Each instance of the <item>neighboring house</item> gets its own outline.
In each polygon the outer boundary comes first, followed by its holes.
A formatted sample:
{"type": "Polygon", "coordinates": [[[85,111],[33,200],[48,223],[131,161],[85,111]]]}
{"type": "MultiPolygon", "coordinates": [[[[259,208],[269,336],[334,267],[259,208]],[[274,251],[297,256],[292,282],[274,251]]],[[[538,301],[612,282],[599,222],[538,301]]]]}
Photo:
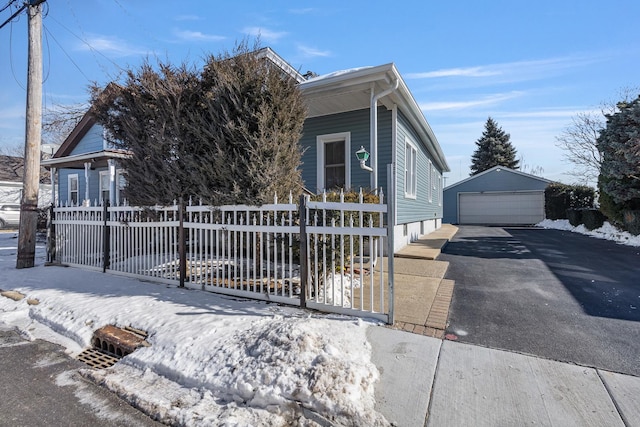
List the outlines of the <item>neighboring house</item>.
{"type": "MultiPolygon", "coordinates": [[[[0,205],[19,205],[21,201],[23,185],[24,161],[23,157],[8,156],[0,155],[0,205]]],[[[46,206],[50,204],[51,190],[49,171],[42,167],[40,173],[39,194],[38,203],[40,207],[46,206]]]]}
{"type": "MultiPolygon", "coordinates": [[[[306,79],[268,47],[259,53],[280,67],[283,72],[297,80],[308,108],[308,116],[305,122],[301,141],[304,151],[301,169],[305,187],[317,193],[337,188],[350,189],[381,189],[389,197],[387,165],[393,165],[391,181],[396,189],[394,204],[395,248],[399,249],[411,241],[441,226],[443,211],[443,173],[450,171],[444,155],[427,121],[394,64],[348,70],[306,79]],[[362,146],[371,155],[363,170],[355,155],[362,146]]],[[[87,114],[53,157],[45,165],[58,169],[59,201],[63,204],[106,199],[107,191],[111,202],[119,203],[119,186],[123,183],[116,161],[127,153],[108,148],[100,125],[87,114]]]]}
{"type": "Polygon", "coordinates": [[[552,182],[543,178],[501,166],[497,166],[446,187],[444,191],[444,222],[456,224],[515,225],[526,225],[535,224],[545,219],[545,205],[544,190],[552,182]]]}
{"type": "Polygon", "coordinates": [[[83,117],[53,156],[49,159],[42,161],[42,165],[51,169],[53,188],[52,200],[56,200],[61,205],[95,204],[108,201],[112,204],[120,204],[120,191],[125,183],[122,169],[118,165],[117,160],[128,157],[127,152],[112,148],[105,137],[103,127],[98,123],[89,110],[83,117]]]}

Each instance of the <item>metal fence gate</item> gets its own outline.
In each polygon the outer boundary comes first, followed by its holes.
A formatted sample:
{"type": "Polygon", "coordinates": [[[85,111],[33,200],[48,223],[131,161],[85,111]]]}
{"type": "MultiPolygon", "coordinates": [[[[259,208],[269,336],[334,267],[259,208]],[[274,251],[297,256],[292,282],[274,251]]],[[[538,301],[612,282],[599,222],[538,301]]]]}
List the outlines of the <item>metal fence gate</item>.
{"type": "Polygon", "coordinates": [[[389,323],[393,322],[393,257],[386,257],[385,253],[392,253],[392,228],[387,225],[389,208],[380,193],[380,203],[364,203],[361,192],[358,202],[346,203],[342,192],[339,201],[327,201],[326,193],[317,202],[304,195],[295,204],[290,194],[288,203],[274,203],[261,206],[210,206],[176,203],[169,207],[94,206],[54,207],[51,212],[48,260],[52,263],[62,264],[215,292],[306,307],[322,311],[376,318],[389,323]]]}

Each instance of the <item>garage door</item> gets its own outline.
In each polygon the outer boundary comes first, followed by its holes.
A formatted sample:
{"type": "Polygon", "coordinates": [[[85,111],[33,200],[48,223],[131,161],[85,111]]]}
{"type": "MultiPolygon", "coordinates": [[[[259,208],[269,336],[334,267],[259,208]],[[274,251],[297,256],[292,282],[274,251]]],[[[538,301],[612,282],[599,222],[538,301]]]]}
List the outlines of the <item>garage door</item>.
{"type": "Polygon", "coordinates": [[[544,219],[544,191],[535,191],[533,192],[502,192],[480,193],[459,193],[459,224],[465,224],[523,225],[528,224],[536,224],[544,219]]]}

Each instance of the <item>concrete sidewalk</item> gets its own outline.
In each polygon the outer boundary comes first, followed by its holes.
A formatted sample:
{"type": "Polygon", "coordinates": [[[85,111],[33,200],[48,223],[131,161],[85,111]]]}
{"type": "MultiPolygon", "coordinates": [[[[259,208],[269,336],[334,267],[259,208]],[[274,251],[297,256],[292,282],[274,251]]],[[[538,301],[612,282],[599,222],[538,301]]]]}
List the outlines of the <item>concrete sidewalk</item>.
{"type": "Polygon", "coordinates": [[[454,286],[453,281],[444,279],[449,263],[436,260],[441,250],[457,231],[457,227],[445,224],[438,230],[409,245],[394,257],[395,322],[393,327],[371,327],[367,334],[372,347],[372,360],[382,375],[376,389],[377,408],[393,426],[505,426],[526,425],[559,426],[640,426],[640,378],[514,353],[443,340],[454,286]]]}
{"type": "Polygon", "coordinates": [[[640,378],[513,353],[428,337],[382,327],[372,327],[367,334],[373,348],[372,360],[381,373],[381,379],[376,389],[377,408],[392,425],[401,427],[430,426],[436,427],[465,426],[514,426],[525,425],[550,426],[640,426],[640,378]]]}

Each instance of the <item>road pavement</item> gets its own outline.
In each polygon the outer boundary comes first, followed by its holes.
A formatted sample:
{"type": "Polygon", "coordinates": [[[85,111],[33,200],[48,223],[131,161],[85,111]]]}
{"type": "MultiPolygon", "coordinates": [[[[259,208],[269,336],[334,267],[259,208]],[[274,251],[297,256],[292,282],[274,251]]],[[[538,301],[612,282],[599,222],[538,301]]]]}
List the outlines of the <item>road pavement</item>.
{"type": "Polygon", "coordinates": [[[461,226],[457,234],[448,244],[439,259],[451,263],[445,277],[456,281],[449,319],[448,336],[461,342],[502,349],[623,373],[640,376],[640,249],[565,231],[530,228],[512,228],[461,226]]]}
{"type": "Polygon", "coordinates": [[[157,426],[161,425],[135,409],[107,390],[83,379],[78,373],[78,369],[87,368],[84,364],[72,359],[65,354],[62,347],[42,340],[25,341],[15,330],[0,325],[0,426],[24,427],[43,426],[157,426]]]}

